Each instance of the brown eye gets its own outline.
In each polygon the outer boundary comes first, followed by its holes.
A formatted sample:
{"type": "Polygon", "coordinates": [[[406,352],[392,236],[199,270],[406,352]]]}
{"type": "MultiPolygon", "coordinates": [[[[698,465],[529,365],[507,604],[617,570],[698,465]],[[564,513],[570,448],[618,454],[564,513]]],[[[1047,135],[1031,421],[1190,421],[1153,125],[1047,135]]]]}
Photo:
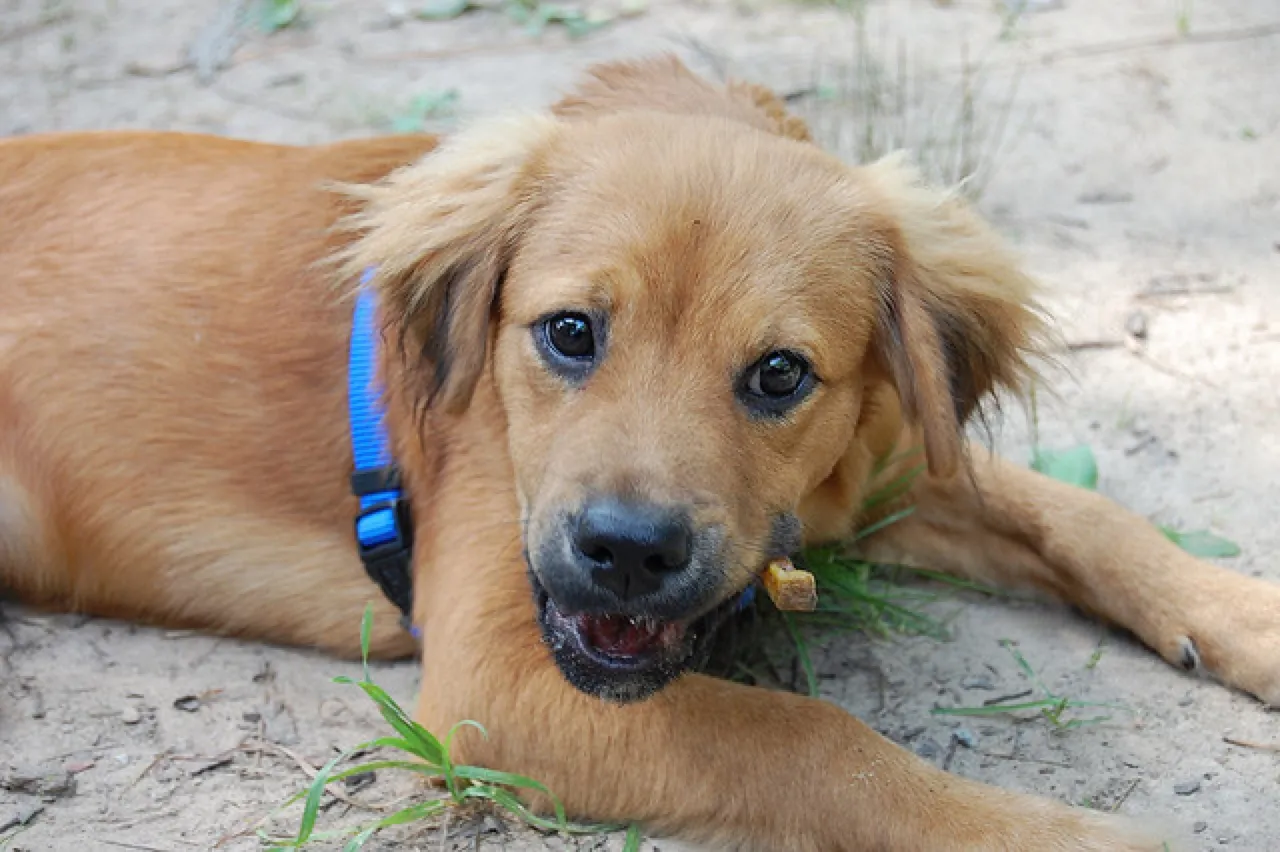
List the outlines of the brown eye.
{"type": "Polygon", "coordinates": [[[816,378],[808,361],[796,353],[784,350],[775,350],[764,355],[745,372],[741,381],[739,395],[742,402],[753,414],[769,417],[781,416],[805,398],[816,383],[816,378]]]}
{"type": "Polygon", "coordinates": [[[792,353],[779,351],[769,353],[754,366],[748,381],[748,388],[754,393],[775,398],[791,396],[797,390],[807,375],[808,367],[807,363],[792,353]]]}
{"type": "Polygon", "coordinates": [[[546,320],[544,328],[548,345],[558,355],[575,360],[592,358],[595,353],[595,342],[590,320],[585,315],[578,313],[562,313],[553,316],[546,320]]]}

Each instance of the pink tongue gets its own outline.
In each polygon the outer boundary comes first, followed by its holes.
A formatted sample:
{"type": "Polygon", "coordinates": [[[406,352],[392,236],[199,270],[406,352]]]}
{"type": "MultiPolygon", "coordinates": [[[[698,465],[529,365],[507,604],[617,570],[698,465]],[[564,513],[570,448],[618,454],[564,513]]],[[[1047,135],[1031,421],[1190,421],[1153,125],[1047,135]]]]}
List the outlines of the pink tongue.
{"type": "Polygon", "coordinates": [[[678,625],[634,621],[624,616],[582,616],[580,625],[586,639],[592,646],[605,653],[617,656],[639,656],[679,636],[680,629],[678,625]]]}

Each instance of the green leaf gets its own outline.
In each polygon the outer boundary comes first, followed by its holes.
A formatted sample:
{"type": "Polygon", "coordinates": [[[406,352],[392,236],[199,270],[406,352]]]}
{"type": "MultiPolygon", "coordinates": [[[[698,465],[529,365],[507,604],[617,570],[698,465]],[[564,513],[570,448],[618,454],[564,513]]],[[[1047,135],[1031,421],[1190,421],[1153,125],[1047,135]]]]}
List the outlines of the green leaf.
{"type": "Polygon", "coordinates": [[[1201,558],[1231,558],[1239,555],[1241,551],[1236,543],[1204,530],[1183,532],[1162,525],[1161,530],[1168,539],[1188,553],[1201,558]]]}
{"type": "Polygon", "coordinates": [[[489,799],[519,817],[532,826],[550,831],[558,831],[566,829],[566,825],[563,819],[549,820],[532,812],[510,791],[500,787],[484,785],[477,785],[467,788],[464,792],[464,798],[474,798],[489,799]]]}
{"type": "Polygon", "coordinates": [[[642,840],[642,836],[639,827],[632,823],[627,830],[623,852],[639,852],[642,840]]]}
{"type": "Polygon", "coordinates": [[[261,28],[267,33],[273,33],[286,28],[296,21],[301,11],[301,0],[262,0],[259,15],[261,28]]]}
{"type": "Polygon", "coordinates": [[[1066,450],[1046,450],[1038,447],[1033,450],[1031,468],[1047,476],[1072,485],[1090,490],[1095,490],[1098,478],[1097,464],[1091,448],[1085,443],[1066,450]]]}
{"type": "Polygon", "coordinates": [[[423,122],[423,117],[416,114],[405,114],[394,117],[391,121],[390,128],[393,133],[401,135],[407,135],[416,133],[422,130],[423,122]]]}
{"type": "Polygon", "coordinates": [[[300,846],[308,840],[312,835],[323,795],[331,773],[336,765],[348,755],[344,753],[333,758],[318,771],[308,791],[297,837],[294,845],[300,846]]]}
{"type": "Polygon", "coordinates": [[[446,801],[442,799],[436,799],[425,802],[414,804],[378,820],[371,828],[376,831],[384,828],[413,822],[429,818],[441,812],[446,806],[446,801]]]}
{"type": "Polygon", "coordinates": [[[866,513],[885,503],[899,498],[906,494],[914,483],[915,479],[927,469],[927,465],[921,463],[909,469],[899,476],[876,489],[863,500],[862,511],[866,513]]]}
{"type": "Polygon", "coordinates": [[[358,852],[363,847],[365,843],[379,828],[375,825],[365,828],[352,837],[343,848],[343,852],[358,852]]]}
{"type": "Polygon", "coordinates": [[[426,20],[450,20],[460,16],[472,7],[472,0],[426,0],[418,8],[415,13],[416,17],[426,20]]]}
{"type": "Polygon", "coordinates": [[[346,769],[334,774],[328,779],[328,783],[344,780],[346,778],[383,769],[399,769],[423,775],[429,777],[437,777],[441,774],[439,768],[425,763],[406,761],[383,760],[364,763],[346,769]]]}
{"type": "Polygon", "coordinates": [[[850,544],[870,536],[879,531],[913,514],[915,510],[915,506],[908,506],[881,519],[872,524],[857,531],[850,540],[850,544]]]}
{"type": "Polygon", "coordinates": [[[412,746],[411,751],[430,763],[440,766],[445,764],[446,758],[442,744],[428,731],[410,719],[394,700],[379,686],[370,682],[360,682],[355,685],[362,689],[375,703],[384,719],[412,746]]]}
{"type": "Polygon", "coordinates": [[[815,670],[809,653],[807,644],[803,639],[797,629],[791,616],[787,613],[781,613],[783,622],[790,637],[795,645],[799,661],[806,678],[809,697],[818,697],[818,683],[815,670]]]}
{"type": "Polygon", "coordinates": [[[364,681],[371,681],[368,661],[373,615],[373,605],[371,601],[366,605],[361,624],[361,646],[363,675],[364,681]]]}

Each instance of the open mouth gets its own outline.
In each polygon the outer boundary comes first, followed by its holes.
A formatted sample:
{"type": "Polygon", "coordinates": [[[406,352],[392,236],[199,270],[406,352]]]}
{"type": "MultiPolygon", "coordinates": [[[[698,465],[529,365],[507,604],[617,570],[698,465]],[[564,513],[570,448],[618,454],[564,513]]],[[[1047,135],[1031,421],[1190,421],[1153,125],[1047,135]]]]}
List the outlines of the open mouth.
{"type": "Polygon", "coordinates": [[[716,629],[736,609],[738,598],[730,598],[705,614],[685,621],[619,614],[565,613],[549,595],[531,570],[529,575],[543,637],[566,679],[581,691],[608,700],[622,703],[643,700],[669,683],[686,670],[695,666],[708,649],[716,629]]]}

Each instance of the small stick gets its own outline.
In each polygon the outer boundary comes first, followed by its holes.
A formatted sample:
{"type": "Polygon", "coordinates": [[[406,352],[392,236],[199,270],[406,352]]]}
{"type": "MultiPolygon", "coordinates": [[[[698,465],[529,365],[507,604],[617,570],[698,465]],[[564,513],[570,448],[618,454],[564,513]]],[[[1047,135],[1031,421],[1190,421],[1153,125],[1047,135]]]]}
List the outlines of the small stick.
{"type": "Polygon", "coordinates": [[[816,609],[817,601],[816,581],[813,575],[809,572],[796,568],[789,558],[782,557],[771,561],[763,572],[763,584],[773,603],[780,611],[797,611],[810,612],[816,609]]]}
{"type": "Polygon", "coordinates": [[[1254,742],[1227,736],[1223,737],[1224,742],[1241,747],[1253,749],[1280,753],[1280,744],[1254,742]]]}

